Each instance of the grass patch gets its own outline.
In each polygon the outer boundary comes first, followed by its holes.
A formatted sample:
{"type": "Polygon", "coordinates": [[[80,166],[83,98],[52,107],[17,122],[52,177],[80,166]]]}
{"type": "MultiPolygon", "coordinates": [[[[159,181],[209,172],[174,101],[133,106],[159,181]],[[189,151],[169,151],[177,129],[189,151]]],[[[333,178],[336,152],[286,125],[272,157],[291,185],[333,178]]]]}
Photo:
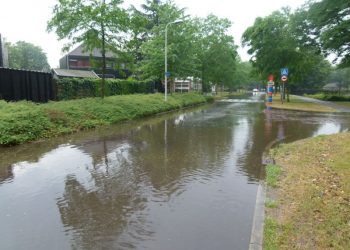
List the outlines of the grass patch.
{"type": "Polygon", "coordinates": [[[267,185],[271,186],[272,187],[277,187],[278,177],[281,175],[282,171],[281,167],[278,167],[280,166],[270,164],[266,166],[266,179],[267,185]]]}
{"type": "Polygon", "coordinates": [[[265,219],[264,236],[264,241],[263,248],[267,250],[277,250],[279,249],[277,241],[278,235],[279,226],[276,220],[272,218],[269,217],[265,219]]]}
{"type": "Polygon", "coordinates": [[[349,108],[350,108],[350,102],[337,102],[337,105],[342,107],[349,108]]]}
{"type": "Polygon", "coordinates": [[[298,111],[319,112],[336,112],[338,111],[334,109],[321,104],[309,102],[303,100],[295,96],[291,96],[290,98],[290,102],[285,102],[282,104],[280,100],[280,95],[278,94],[275,96],[273,96],[273,103],[269,105],[273,108],[278,109],[296,110],[298,111]]]}
{"type": "MultiPolygon", "coordinates": [[[[350,133],[341,133],[336,135],[322,136],[282,145],[273,151],[277,165],[283,166],[283,175],[280,176],[277,188],[273,190],[274,197],[279,207],[268,209],[264,230],[268,235],[270,230],[276,230],[275,239],[270,249],[348,249],[350,245],[350,174],[350,133]]],[[[264,240],[264,246],[269,246],[269,235],[264,240]]]]}
{"type": "Polygon", "coordinates": [[[14,103],[10,102],[0,101],[0,145],[13,145],[44,138],[53,137],[59,135],[116,123],[122,121],[134,119],[198,104],[213,101],[213,97],[203,95],[194,93],[188,93],[184,94],[170,94],[166,103],[162,94],[143,94],[116,96],[107,97],[103,99],[99,98],[89,98],[74,100],[55,102],[50,102],[46,104],[37,104],[23,101],[14,103]]]}
{"type": "Polygon", "coordinates": [[[278,206],[278,205],[277,201],[269,198],[267,198],[265,202],[265,206],[268,208],[277,208],[278,206]]]}

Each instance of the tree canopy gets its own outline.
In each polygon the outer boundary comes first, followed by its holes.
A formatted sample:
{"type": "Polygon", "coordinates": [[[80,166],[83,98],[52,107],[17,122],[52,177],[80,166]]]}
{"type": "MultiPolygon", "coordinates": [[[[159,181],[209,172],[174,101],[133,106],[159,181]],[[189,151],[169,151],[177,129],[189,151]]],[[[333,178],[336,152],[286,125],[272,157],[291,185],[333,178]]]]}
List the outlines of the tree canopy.
{"type": "Polygon", "coordinates": [[[323,50],[327,53],[335,53],[340,62],[340,66],[346,67],[350,66],[350,0],[323,0],[318,2],[311,2],[307,7],[307,19],[311,24],[307,34],[315,36],[313,38],[318,40],[323,50]]]}
{"type": "Polygon", "coordinates": [[[7,43],[8,51],[9,67],[12,68],[32,70],[45,71],[50,71],[50,67],[48,63],[46,54],[43,52],[42,48],[33,44],[22,41],[19,41],[14,44],[7,43]]]}
{"type": "Polygon", "coordinates": [[[320,55],[318,45],[306,42],[302,27],[304,26],[297,25],[301,19],[299,15],[292,14],[288,8],[281,11],[276,11],[266,17],[256,19],[254,25],[248,28],[244,33],[242,39],[242,44],[249,47],[248,52],[251,56],[251,61],[258,74],[260,74],[266,80],[269,74],[273,74],[278,84],[280,76],[280,69],[285,67],[289,68],[289,82],[292,88],[304,89],[317,88],[325,82],[330,69],[330,65],[322,55],[320,55]]]}
{"type": "Polygon", "coordinates": [[[68,38],[71,42],[71,44],[67,44],[67,49],[73,44],[82,43],[86,51],[92,52],[96,48],[101,50],[102,56],[102,79],[101,94],[104,98],[104,77],[106,69],[106,60],[105,56],[106,50],[114,52],[122,52],[124,48],[124,44],[125,34],[128,28],[128,16],[126,11],[120,7],[122,0],[68,0],[59,0],[59,3],[54,6],[52,19],[48,22],[47,31],[55,31],[59,39],[68,38]]]}

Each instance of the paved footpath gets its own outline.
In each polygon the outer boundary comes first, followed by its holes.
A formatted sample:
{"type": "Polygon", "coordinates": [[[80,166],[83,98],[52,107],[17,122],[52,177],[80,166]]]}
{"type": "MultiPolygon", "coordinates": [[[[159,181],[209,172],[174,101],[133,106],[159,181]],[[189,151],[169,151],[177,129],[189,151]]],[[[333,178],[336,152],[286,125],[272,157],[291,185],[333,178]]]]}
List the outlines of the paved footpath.
{"type": "Polygon", "coordinates": [[[312,98],[301,96],[296,96],[296,97],[308,102],[318,103],[335,109],[340,112],[345,112],[350,113],[350,108],[345,107],[337,105],[336,103],[328,101],[324,101],[312,98]]]}

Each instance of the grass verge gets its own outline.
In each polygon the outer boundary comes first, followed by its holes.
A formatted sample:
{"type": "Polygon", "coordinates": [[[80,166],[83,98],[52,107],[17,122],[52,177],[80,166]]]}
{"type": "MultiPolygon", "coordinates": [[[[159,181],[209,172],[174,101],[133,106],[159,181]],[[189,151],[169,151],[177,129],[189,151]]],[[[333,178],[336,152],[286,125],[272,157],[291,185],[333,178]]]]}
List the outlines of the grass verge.
{"type": "Polygon", "coordinates": [[[267,196],[273,196],[279,206],[267,208],[264,232],[264,249],[349,249],[350,243],[350,133],[342,133],[334,135],[317,137],[283,145],[272,151],[277,164],[282,167],[283,173],[278,180],[278,186],[274,189],[268,190],[267,196]]]}
{"type": "Polygon", "coordinates": [[[168,100],[166,103],[162,94],[111,96],[103,99],[97,98],[88,98],[75,100],[56,102],[50,102],[46,104],[36,104],[24,101],[13,103],[8,103],[4,101],[0,101],[0,145],[13,145],[44,138],[54,137],[59,135],[116,123],[121,121],[134,119],[198,104],[212,101],[213,97],[192,93],[174,94],[168,96],[168,100]]]}
{"type": "Polygon", "coordinates": [[[273,96],[273,102],[274,103],[270,104],[270,107],[277,109],[297,110],[298,111],[319,112],[336,112],[338,111],[334,109],[318,103],[314,103],[305,101],[297,97],[293,96],[290,97],[290,102],[285,102],[282,104],[280,100],[280,95],[278,94],[273,96]]]}
{"type": "Polygon", "coordinates": [[[350,108],[350,102],[337,102],[336,104],[339,106],[347,108],[350,108]]]}
{"type": "Polygon", "coordinates": [[[271,164],[266,166],[266,181],[269,186],[273,187],[277,187],[277,182],[278,178],[280,175],[282,171],[281,167],[280,167],[276,165],[271,165],[271,164]]]}

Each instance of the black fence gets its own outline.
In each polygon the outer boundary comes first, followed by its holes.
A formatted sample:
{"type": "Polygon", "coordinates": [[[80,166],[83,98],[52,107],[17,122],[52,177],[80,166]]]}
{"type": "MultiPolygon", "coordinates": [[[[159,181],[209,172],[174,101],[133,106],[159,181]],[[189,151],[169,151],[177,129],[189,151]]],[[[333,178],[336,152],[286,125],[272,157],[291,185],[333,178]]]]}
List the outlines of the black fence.
{"type": "Polygon", "coordinates": [[[45,102],[56,99],[55,89],[51,73],[32,71],[12,69],[6,68],[0,68],[0,99],[3,99],[7,101],[27,100],[35,102],[45,102]]]}

